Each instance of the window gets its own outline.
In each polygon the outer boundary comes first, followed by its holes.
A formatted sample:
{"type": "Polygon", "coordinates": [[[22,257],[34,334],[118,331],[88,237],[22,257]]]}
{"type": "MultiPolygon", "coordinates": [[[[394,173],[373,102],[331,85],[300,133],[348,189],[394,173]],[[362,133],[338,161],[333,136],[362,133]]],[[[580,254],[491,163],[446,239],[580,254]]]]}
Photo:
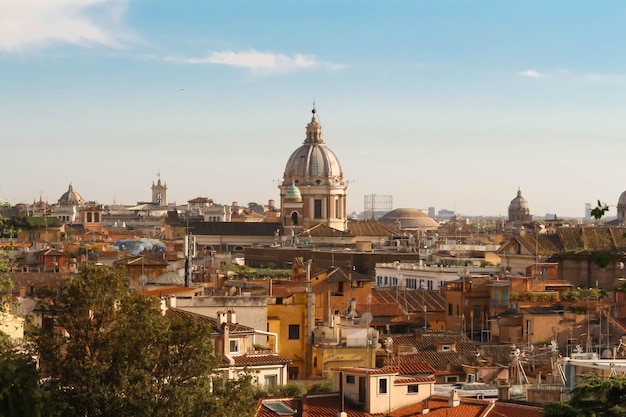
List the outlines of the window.
{"type": "Polygon", "coordinates": [[[300,338],[300,325],[294,324],[296,325],[289,325],[289,332],[288,336],[289,340],[299,340],[300,338]]]}
{"type": "Polygon", "coordinates": [[[378,394],[387,394],[387,385],[388,381],[387,378],[379,378],[378,381],[378,394]]]}
{"type": "Polygon", "coordinates": [[[450,302],[448,305],[448,316],[452,316],[453,314],[453,306],[450,302]]]}
{"type": "Polygon", "coordinates": [[[94,222],[96,222],[96,223],[100,222],[99,215],[98,211],[97,213],[96,211],[94,214],[94,222]]]}
{"type": "Polygon", "coordinates": [[[419,385],[417,384],[412,384],[407,386],[407,393],[419,393],[419,385]]]}
{"type": "Polygon", "coordinates": [[[322,218],[322,200],[320,199],[315,199],[314,202],[314,218],[318,219],[322,218]]]}
{"type": "Polygon", "coordinates": [[[229,353],[237,353],[239,350],[239,340],[237,339],[230,339],[229,345],[230,347],[229,351],[231,352],[229,353]]]}
{"type": "Polygon", "coordinates": [[[86,215],[87,220],[85,220],[89,223],[93,222],[92,221],[92,214],[91,212],[87,212],[86,215]]]}
{"type": "Polygon", "coordinates": [[[276,385],[277,379],[277,375],[265,375],[264,380],[265,386],[268,387],[275,387],[276,385]]]}
{"type": "Polygon", "coordinates": [[[355,376],[353,375],[346,375],[346,383],[350,384],[354,384],[355,382],[355,376]]]}

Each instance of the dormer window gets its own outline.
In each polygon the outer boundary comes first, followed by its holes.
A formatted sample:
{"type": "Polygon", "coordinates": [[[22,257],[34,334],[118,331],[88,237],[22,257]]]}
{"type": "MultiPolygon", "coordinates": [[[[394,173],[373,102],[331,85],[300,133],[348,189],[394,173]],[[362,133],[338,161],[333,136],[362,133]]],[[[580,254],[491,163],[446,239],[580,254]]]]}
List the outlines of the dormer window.
{"type": "Polygon", "coordinates": [[[456,343],[436,343],[436,348],[438,352],[456,352],[456,343]]]}

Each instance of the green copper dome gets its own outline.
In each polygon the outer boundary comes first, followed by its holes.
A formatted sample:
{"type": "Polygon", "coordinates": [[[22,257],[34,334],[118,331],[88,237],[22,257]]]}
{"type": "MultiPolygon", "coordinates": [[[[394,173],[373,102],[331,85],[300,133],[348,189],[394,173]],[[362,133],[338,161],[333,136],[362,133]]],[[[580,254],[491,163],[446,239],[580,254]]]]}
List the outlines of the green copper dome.
{"type": "Polygon", "coordinates": [[[300,191],[296,186],[292,184],[286,191],[285,199],[286,199],[293,202],[300,202],[302,201],[302,197],[300,191]]]}

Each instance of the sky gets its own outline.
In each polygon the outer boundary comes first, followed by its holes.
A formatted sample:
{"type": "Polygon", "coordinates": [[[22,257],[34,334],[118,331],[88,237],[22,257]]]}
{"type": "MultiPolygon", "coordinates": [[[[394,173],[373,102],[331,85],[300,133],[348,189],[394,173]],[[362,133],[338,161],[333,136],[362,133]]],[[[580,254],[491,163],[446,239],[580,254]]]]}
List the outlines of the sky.
{"type": "Polygon", "coordinates": [[[0,151],[3,173],[0,177],[0,202],[19,203],[42,199],[55,203],[71,184],[87,200],[108,204],[133,204],[151,199],[150,185],[159,178],[168,185],[168,201],[180,204],[201,195],[223,204],[280,201],[278,187],[289,156],[302,144],[314,101],[327,145],[339,157],[348,184],[348,211],[363,211],[365,195],[392,195],[393,207],[449,209],[463,215],[507,215],[508,205],[520,188],[534,216],[556,213],[560,217],[583,217],[585,203],[606,202],[614,215],[618,198],[626,188],[625,164],[626,148],[626,1],[514,0],[247,0],[0,0],[0,151]]]}

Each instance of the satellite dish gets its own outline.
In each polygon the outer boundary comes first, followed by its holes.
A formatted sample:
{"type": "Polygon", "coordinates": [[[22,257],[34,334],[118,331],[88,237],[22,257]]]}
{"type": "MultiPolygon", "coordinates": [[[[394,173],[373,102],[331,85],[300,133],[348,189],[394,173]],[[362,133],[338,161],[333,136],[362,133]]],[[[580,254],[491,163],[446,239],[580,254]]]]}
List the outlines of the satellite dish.
{"type": "Polygon", "coordinates": [[[139,281],[140,285],[145,286],[148,282],[148,277],[144,274],[143,274],[139,277],[139,281]]]}

